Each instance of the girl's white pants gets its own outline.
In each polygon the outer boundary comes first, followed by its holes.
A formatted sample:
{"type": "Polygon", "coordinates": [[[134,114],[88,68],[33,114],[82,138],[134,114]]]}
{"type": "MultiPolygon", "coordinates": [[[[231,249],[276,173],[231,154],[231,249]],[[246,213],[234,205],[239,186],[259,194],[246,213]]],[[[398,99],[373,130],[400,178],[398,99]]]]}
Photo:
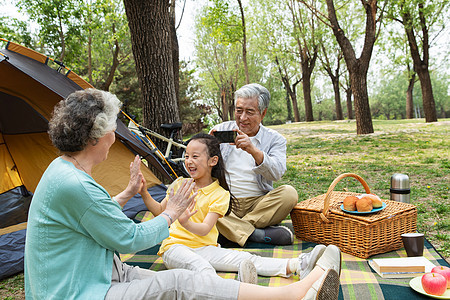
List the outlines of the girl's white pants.
{"type": "Polygon", "coordinates": [[[290,277],[286,273],[286,269],[289,259],[284,259],[259,256],[243,251],[213,246],[207,246],[199,248],[190,248],[181,244],[177,244],[169,248],[162,256],[164,263],[168,269],[181,268],[191,270],[198,272],[237,272],[241,262],[246,259],[250,259],[255,265],[258,275],[265,276],[275,276],[290,277]]]}

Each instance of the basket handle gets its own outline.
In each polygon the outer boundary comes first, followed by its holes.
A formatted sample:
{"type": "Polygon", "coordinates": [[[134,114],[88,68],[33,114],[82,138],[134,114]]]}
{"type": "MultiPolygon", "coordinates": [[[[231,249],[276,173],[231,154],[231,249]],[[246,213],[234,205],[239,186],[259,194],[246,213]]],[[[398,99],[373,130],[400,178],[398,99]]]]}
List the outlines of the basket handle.
{"type": "Polygon", "coordinates": [[[370,189],[368,185],[364,180],[363,178],[356,174],[352,173],[344,173],[340,175],[331,183],[331,184],[325,196],[324,203],[324,208],[322,213],[320,213],[320,216],[323,222],[327,223],[331,222],[327,219],[326,215],[328,214],[331,195],[332,192],[335,187],[340,180],[347,177],[351,177],[355,178],[361,183],[365,190],[368,195],[370,193],[370,189]]]}

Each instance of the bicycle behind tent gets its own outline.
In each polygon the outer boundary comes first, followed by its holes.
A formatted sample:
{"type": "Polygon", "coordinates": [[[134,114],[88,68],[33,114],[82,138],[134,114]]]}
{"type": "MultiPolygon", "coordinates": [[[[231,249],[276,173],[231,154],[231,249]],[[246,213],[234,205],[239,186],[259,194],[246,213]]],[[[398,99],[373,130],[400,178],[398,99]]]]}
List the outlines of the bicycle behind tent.
{"type": "Polygon", "coordinates": [[[174,180],[180,176],[186,177],[190,177],[190,176],[185,167],[184,162],[184,155],[186,147],[185,143],[177,137],[182,127],[182,123],[161,124],[161,128],[168,130],[170,130],[170,134],[169,138],[162,135],[135,122],[132,118],[122,111],[123,114],[130,120],[128,128],[136,137],[137,139],[141,141],[160,162],[172,178],[174,180]],[[164,153],[160,150],[152,140],[150,136],[167,143],[167,147],[164,153]]]}

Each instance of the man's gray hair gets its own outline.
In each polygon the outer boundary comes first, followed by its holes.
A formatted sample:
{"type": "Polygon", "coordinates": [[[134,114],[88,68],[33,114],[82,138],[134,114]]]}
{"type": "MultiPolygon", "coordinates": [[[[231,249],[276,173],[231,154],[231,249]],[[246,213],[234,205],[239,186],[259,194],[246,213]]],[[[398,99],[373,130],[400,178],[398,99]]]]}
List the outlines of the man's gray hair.
{"type": "Polygon", "coordinates": [[[235,97],[235,101],[239,98],[246,99],[257,98],[258,102],[258,107],[261,114],[265,109],[267,109],[268,108],[270,100],[270,93],[266,88],[259,84],[255,83],[251,83],[243,86],[234,93],[235,97]]]}

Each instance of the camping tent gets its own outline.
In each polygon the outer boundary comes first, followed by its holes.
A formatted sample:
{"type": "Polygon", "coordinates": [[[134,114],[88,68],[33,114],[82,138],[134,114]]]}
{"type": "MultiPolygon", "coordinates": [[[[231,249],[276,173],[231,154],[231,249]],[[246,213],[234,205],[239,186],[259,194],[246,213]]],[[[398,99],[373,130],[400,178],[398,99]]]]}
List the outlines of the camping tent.
{"type": "MultiPolygon", "coordinates": [[[[0,279],[23,270],[23,254],[27,216],[33,193],[43,172],[51,161],[58,156],[58,150],[52,146],[47,133],[48,124],[54,105],[74,91],[91,87],[91,85],[61,64],[57,70],[48,65],[53,61],[46,56],[9,41],[4,49],[0,51],[0,263],[0,279]]],[[[111,148],[107,160],[93,169],[93,178],[107,189],[111,195],[117,194],[127,186],[129,178],[129,165],[136,153],[144,157],[166,177],[170,177],[147,149],[136,139],[122,122],[118,120],[118,127],[116,131],[116,141],[111,148]]],[[[159,198],[164,194],[164,187],[156,176],[147,168],[141,168],[149,186],[154,191],[153,195],[159,198]]],[[[130,201],[123,210],[131,218],[137,211],[145,208],[139,198],[134,197],[136,201],[130,201]]]]}

